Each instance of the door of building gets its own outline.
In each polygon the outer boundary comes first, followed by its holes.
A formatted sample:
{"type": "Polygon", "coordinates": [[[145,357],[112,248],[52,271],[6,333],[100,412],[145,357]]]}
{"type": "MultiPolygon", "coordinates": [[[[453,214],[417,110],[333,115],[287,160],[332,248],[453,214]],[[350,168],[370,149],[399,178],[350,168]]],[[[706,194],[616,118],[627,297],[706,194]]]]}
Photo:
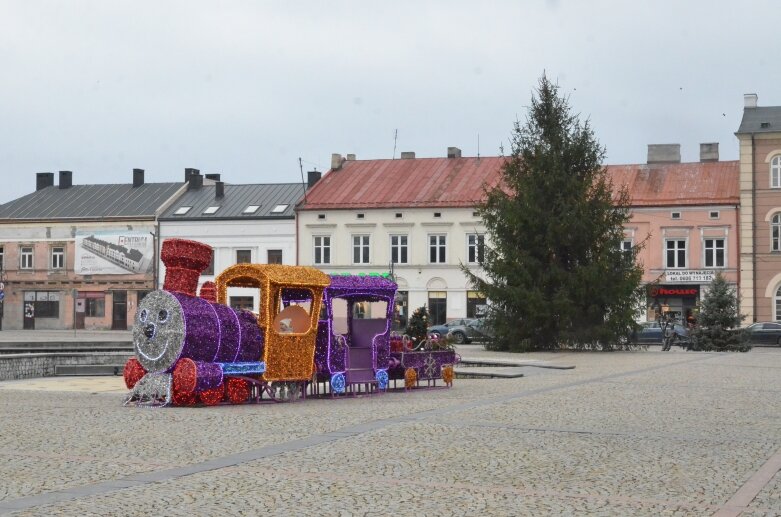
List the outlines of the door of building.
{"type": "Polygon", "coordinates": [[[23,330],[35,330],[35,291],[24,292],[23,330]]]}
{"type": "Polygon", "coordinates": [[[80,297],[75,300],[76,305],[75,308],[75,329],[85,329],[86,298],[80,297]]]}
{"type": "Polygon", "coordinates": [[[113,291],[112,294],[112,330],[127,330],[127,291],[113,291]]]}

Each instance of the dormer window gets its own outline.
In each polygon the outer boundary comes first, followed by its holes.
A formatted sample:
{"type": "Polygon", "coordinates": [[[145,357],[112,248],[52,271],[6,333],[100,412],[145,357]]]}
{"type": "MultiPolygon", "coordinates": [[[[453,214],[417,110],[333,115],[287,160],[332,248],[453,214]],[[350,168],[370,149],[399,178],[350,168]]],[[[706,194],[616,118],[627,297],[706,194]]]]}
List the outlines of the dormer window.
{"type": "Polygon", "coordinates": [[[289,205],[285,204],[277,204],[271,212],[272,213],[282,213],[287,209],[289,205]]]}
{"type": "Polygon", "coordinates": [[[210,206],[204,210],[203,214],[213,214],[217,212],[219,210],[220,206],[210,206]]]}
{"type": "Polygon", "coordinates": [[[244,214],[253,214],[257,212],[257,211],[260,207],[260,205],[248,205],[243,211],[244,214]]]}
{"type": "Polygon", "coordinates": [[[189,206],[180,206],[174,213],[174,215],[183,215],[187,213],[193,207],[189,206]]]}

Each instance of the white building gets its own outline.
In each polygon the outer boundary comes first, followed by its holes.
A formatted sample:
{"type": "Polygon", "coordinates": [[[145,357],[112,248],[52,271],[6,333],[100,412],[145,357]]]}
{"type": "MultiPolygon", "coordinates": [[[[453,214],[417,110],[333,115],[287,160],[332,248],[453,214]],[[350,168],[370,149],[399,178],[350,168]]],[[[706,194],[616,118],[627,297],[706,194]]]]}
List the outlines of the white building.
{"type": "MultiPolygon", "coordinates": [[[[201,276],[199,286],[208,281],[213,281],[216,275],[229,266],[238,263],[277,263],[294,265],[296,261],[296,228],[294,207],[304,194],[304,186],[297,183],[232,185],[222,183],[217,175],[206,175],[207,179],[217,180],[213,185],[203,185],[203,180],[196,177],[190,181],[190,188],[159,217],[159,233],[161,242],[168,238],[180,238],[198,241],[213,246],[212,264],[201,276]]],[[[230,306],[258,311],[259,293],[254,289],[231,288],[228,293],[230,306]]],[[[165,266],[159,262],[158,286],[162,286],[165,275],[165,266]]]]}
{"type": "Polygon", "coordinates": [[[462,158],[458,148],[448,148],[448,158],[415,158],[413,153],[403,153],[399,160],[355,160],[353,155],[333,155],[332,168],[307,193],[306,199],[298,207],[298,264],[316,266],[327,273],[394,273],[399,286],[400,324],[404,324],[410,312],[423,305],[428,306],[434,324],[457,318],[479,316],[486,301],[469,283],[461,268],[462,264],[477,272],[486,231],[474,208],[483,195],[483,186],[497,184],[503,158],[462,158]]]}

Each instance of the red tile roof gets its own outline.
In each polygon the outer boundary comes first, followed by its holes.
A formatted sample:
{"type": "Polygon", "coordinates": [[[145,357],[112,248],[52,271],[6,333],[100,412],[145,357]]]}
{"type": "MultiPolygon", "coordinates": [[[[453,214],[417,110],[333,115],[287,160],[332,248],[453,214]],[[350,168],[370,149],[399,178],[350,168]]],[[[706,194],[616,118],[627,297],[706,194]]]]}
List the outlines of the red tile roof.
{"type": "MultiPolygon", "coordinates": [[[[504,157],[484,157],[479,159],[473,158],[430,158],[345,161],[341,169],[329,171],[306,195],[306,200],[298,209],[305,210],[383,208],[447,207],[470,207],[483,198],[483,186],[493,187],[499,183],[504,157]]],[[[633,206],[699,205],[704,204],[739,204],[738,161],[722,162],[620,165],[608,166],[608,172],[615,186],[627,185],[633,206]]]]}
{"type": "Polygon", "coordinates": [[[306,201],[300,208],[306,210],[337,208],[341,209],[411,207],[473,207],[483,196],[483,185],[494,186],[499,182],[501,167],[505,159],[501,157],[481,158],[434,158],[367,160],[345,161],[341,169],[329,171],[306,195],[306,201]]]}
{"type": "Polygon", "coordinates": [[[622,185],[627,186],[631,199],[631,205],[635,207],[716,204],[730,204],[737,205],[739,201],[739,161],[723,161],[721,162],[704,162],[661,164],[617,165],[608,166],[608,172],[615,187],[622,185]]]}

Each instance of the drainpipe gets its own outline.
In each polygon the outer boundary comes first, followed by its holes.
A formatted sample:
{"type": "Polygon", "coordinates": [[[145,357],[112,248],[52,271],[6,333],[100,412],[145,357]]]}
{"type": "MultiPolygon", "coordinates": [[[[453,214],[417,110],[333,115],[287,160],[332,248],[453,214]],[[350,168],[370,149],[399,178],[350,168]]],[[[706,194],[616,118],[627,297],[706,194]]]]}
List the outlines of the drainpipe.
{"type": "Polygon", "coordinates": [[[756,161],[755,134],[751,133],[752,153],[752,249],[753,287],[752,291],[753,301],[753,322],[757,322],[757,267],[756,226],[756,192],[757,188],[756,179],[756,161]]]}
{"type": "Polygon", "coordinates": [[[299,256],[299,215],[297,211],[294,211],[296,228],[295,235],[296,260],[296,265],[300,265],[299,256]]]}

